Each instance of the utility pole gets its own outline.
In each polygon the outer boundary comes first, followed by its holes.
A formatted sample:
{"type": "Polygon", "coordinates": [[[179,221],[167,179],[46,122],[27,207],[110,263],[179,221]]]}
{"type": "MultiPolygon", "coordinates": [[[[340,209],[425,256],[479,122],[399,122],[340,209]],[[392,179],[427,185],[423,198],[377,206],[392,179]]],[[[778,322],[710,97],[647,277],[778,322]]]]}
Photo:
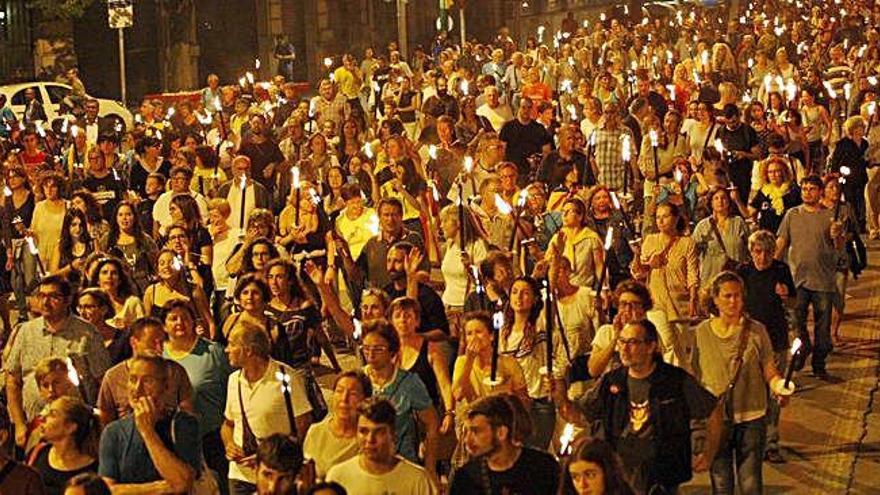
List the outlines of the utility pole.
{"type": "Polygon", "coordinates": [[[459,11],[459,24],[460,30],[461,46],[463,50],[466,43],[465,4],[465,0],[460,0],[459,11]]]}
{"type": "Polygon", "coordinates": [[[397,16],[398,38],[399,51],[400,51],[402,60],[408,60],[408,43],[407,20],[407,8],[406,8],[408,0],[397,0],[397,16]]]}
{"type": "Polygon", "coordinates": [[[108,0],[108,22],[111,29],[116,29],[118,33],[118,41],[121,100],[124,106],[127,104],[127,94],[124,29],[133,25],[133,5],[131,0],[108,0]]]}

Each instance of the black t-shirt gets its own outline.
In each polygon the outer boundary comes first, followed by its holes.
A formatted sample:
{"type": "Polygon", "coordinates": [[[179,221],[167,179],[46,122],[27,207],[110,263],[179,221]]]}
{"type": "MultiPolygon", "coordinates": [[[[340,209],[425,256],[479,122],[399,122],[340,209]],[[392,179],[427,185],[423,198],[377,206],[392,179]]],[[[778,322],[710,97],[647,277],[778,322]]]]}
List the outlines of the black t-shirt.
{"type": "Polygon", "coordinates": [[[789,267],[781,261],[773,260],[770,266],[766,270],[758,271],[752,263],[744,264],[738,269],[739,275],[744,279],[746,290],[746,310],[750,316],[766,326],[774,351],[778,352],[783,351],[788,347],[788,323],[786,319],[786,309],[781,298],[776,293],[775,287],[777,283],[787,286],[789,297],[794,297],[796,290],[789,267]]]}
{"type": "Polygon", "coordinates": [[[248,140],[241,145],[239,153],[248,156],[251,161],[251,176],[270,191],[274,190],[274,180],[265,178],[262,171],[271,163],[279,164],[284,161],[284,157],[277,145],[270,140],[260,143],[256,143],[250,140],[248,140]]]}
{"type": "Polygon", "coordinates": [[[545,127],[536,121],[532,121],[524,125],[517,118],[503,125],[500,134],[500,138],[506,145],[505,160],[517,163],[520,179],[524,181],[529,177],[530,167],[526,159],[532,154],[541,153],[543,146],[551,143],[551,138],[545,127]]]}
{"type": "Polygon", "coordinates": [[[628,375],[627,381],[629,404],[629,420],[620,438],[617,442],[617,450],[622,459],[626,459],[626,468],[636,476],[635,484],[639,486],[646,486],[647,480],[641,479],[649,470],[649,466],[656,457],[654,442],[655,430],[649,398],[650,383],[648,379],[638,379],[628,375]]]}
{"type": "Polygon", "coordinates": [[[523,448],[519,457],[513,466],[508,470],[501,472],[490,471],[484,458],[473,459],[456,472],[450,485],[449,494],[458,495],[482,494],[487,492],[484,481],[487,472],[490,485],[488,492],[492,494],[519,495],[544,495],[556,493],[558,488],[559,464],[552,456],[547,453],[527,448],[523,448]]]}
{"type": "Polygon", "coordinates": [[[70,471],[60,471],[50,466],[48,458],[51,446],[47,445],[40,448],[33,462],[33,466],[40,474],[46,489],[46,495],[61,495],[64,491],[67,481],[82,473],[90,472],[97,473],[98,462],[96,461],[82,468],[70,471]]]}
{"type": "Polygon", "coordinates": [[[80,186],[90,191],[101,206],[101,213],[103,218],[108,221],[114,221],[115,210],[118,203],[124,196],[124,184],[110,173],[107,176],[100,178],[89,176],[82,180],[80,186]]]}

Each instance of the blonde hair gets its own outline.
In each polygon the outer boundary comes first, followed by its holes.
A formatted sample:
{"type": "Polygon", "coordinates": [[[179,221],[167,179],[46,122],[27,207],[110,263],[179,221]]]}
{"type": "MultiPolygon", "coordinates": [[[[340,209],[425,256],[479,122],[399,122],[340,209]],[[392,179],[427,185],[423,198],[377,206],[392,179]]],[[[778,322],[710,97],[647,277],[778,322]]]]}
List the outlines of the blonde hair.
{"type": "Polygon", "coordinates": [[[857,115],[847,118],[843,125],[844,131],[847,137],[852,137],[852,132],[856,127],[860,127],[864,129],[866,126],[865,120],[860,116],[857,115]]]}

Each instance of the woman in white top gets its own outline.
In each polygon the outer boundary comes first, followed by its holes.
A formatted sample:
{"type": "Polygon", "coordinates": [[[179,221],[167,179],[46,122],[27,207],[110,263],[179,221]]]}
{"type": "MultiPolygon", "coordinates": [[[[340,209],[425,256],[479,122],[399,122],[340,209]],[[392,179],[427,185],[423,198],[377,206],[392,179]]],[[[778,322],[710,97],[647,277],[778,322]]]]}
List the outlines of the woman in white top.
{"type": "Polygon", "coordinates": [[[714,116],[714,110],[711,104],[703,102],[699,102],[697,106],[697,121],[690,126],[688,134],[688,144],[690,157],[692,162],[695,166],[699,164],[704,149],[713,147],[714,139],[720,127],[716,122],[714,116]]]}
{"type": "Polygon", "coordinates": [[[370,380],[361,371],[351,370],[339,374],[335,381],[330,401],[333,407],[330,415],[322,421],[310,427],[304,439],[303,452],[307,462],[304,474],[306,480],[310,484],[317,480],[323,480],[330,468],[357,455],[359,451],[357,436],[358,406],[373,394],[370,380]]]}
{"type": "Polygon", "coordinates": [[[441,264],[441,269],[445,284],[442,299],[447,308],[460,310],[464,305],[469,287],[475,282],[471,280],[472,267],[477,266],[486,258],[487,248],[485,241],[479,236],[479,232],[475,229],[469,213],[465,215],[466,229],[466,240],[464,252],[461,248],[461,230],[458,205],[448,205],[440,212],[441,226],[445,238],[444,254],[441,264]]]}
{"type": "Polygon", "coordinates": [[[145,315],[145,310],[140,298],[136,294],[134,285],[122,261],[112,257],[100,259],[90,274],[89,286],[99,287],[109,296],[115,312],[112,323],[118,328],[125,328],[129,326],[137,319],[145,315]]]}

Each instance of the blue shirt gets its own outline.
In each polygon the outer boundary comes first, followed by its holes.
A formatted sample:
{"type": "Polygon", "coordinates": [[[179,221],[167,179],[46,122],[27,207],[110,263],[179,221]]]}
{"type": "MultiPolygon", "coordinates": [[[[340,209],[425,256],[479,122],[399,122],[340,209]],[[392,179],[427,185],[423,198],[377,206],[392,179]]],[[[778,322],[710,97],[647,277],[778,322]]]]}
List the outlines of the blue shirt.
{"type": "Polygon", "coordinates": [[[186,370],[195,393],[195,410],[199,417],[200,435],[218,431],[223,421],[223,412],[225,407],[228,378],[232,371],[223,347],[218,343],[199,338],[196,344],[188,355],[179,359],[173,359],[166,351],[163,357],[174,360],[186,370]]]}
{"type": "MultiPolygon", "coordinates": [[[[122,484],[137,484],[158,481],[162,479],[134,422],[134,414],[129,414],[122,418],[112,422],[106,427],[100,438],[99,461],[99,474],[122,484]]],[[[198,430],[198,420],[193,416],[181,410],[172,415],[168,415],[157,422],[155,428],[164,445],[180,459],[185,462],[198,473],[202,462],[201,451],[201,437],[198,430]],[[171,426],[175,427],[173,437],[177,442],[172,441],[171,426]]]]}
{"type": "Polygon", "coordinates": [[[432,406],[432,401],[424,384],[418,376],[402,369],[398,369],[394,380],[378,390],[374,389],[374,395],[388,399],[394,404],[396,411],[395,429],[397,436],[397,450],[398,454],[413,462],[418,462],[418,431],[415,414],[432,406]]]}

